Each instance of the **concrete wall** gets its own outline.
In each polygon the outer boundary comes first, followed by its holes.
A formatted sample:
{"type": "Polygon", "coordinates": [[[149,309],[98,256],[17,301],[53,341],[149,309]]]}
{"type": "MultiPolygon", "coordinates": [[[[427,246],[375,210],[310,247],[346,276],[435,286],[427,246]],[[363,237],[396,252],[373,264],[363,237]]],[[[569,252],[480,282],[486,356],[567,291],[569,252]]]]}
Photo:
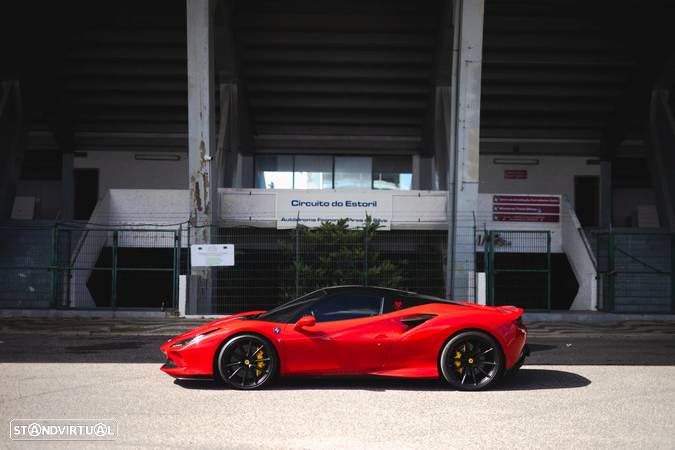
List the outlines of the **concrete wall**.
{"type": "Polygon", "coordinates": [[[61,210],[62,194],[62,184],[60,180],[21,180],[17,187],[16,196],[27,196],[36,198],[34,214],[34,219],[55,219],[61,210]]]}
{"type": "Polygon", "coordinates": [[[186,153],[143,153],[143,155],[158,156],[177,156],[181,159],[177,161],[138,160],[134,158],[139,152],[102,152],[88,152],[87,158],[74,158],[74,168],[94,168],[99,169],[99,196],[103,197],[108,190],[113,189],[188,189],[188,167],[186,153]]]}
{"type": "MultiPolygon", "coordinates": [[[[600,176],[600,165],[588,165],[587,161],[593,157],[575,156],[539,156],[525,155],[521,156],[501,155],[482,155],[480,165],[480,193],[498,192],[502,193],[557,194],[566,196],[574,208],[574,182],[575,176],[600,176]],[[494,158],[513,160],[535,159],[540,162],[536,165],[516,165],[494,164],[494,158]],[[504,170],[527,170],[528,179],[506,179],[504,170]]],[[[620,227],[631,226],[631,218],[638,205],[655,205],[655,199],[653,189],[649,188],[615,188],[613,194],[613,224],[620,227]]]]}
{"type": "Polygon", "coordinates": [[[637,206],[642,205],[655,205],[656,201],[653,189],[649,188],[614,188],[613,205],[613,223],[615,227],[637,226],[637,224],[632,224],[632,218],[633,214],[636,210],[637,206]]]}
{"type": "Polygon", "coordinates": [[[480,185],[479,189],[481,193],[530,194],[551,194],[567,196],[572,205],[574,205],[574,176],[599,176],[601,168],[597,165],[588,165],[586,160],[593,159],[588,157],[552,156],[519,156],[481,155],[480,166],[480,185]],[[536,159],[540,163],[536,165],[506,165],[493,163],[495,158],[512,160],[525,159],[531,160],[536,159]],[[504,170],[527,170],[527,179],[505,179],[504,170]]]}
{"type": "MultiPolygon", "coordinates": [[[[90,226],[87,231],[81,235],[74,254],[71,259],[79,270],[73,271],[70,296],[71,306],[84,307],[94,307],[95,303],[88,289],[87,282],[102,250],[106,246],[112,246],[112,235],[109,228],[151,228],[171,231],[178,228],[177,224],[188,220],[189,208],[188,190],[167,190],[116,189],[106,191],[94,210],[90,219],[90,224],[104,224],[110,226],[102,227],[90,226]]],[[[174,244],[173,234],[169,232],[138,233],[131,231],[119,231],[119,246],[124,247],[158,247],[171,248],[174,244]]],[[[184,248],[187,244],[187,234],[182,242],[184,248]]]]}
{"type": "MultiPolygon", "coordinates": [[[[392,229],[447,229],[447,191],[348,190],[292,190],[240,189],[220,188],[219,192],[220,216],[217,221],[222,225],[231,226],[243,225],[273,228],[287,228],[278,225],[277,221],[282,217],[317,217],[364,217],[367,212],[376,217],[380,214],[386,215],[392,229]],[[322,200],[330,203],[334,200],[376,200],[380,203],[379,208],[358,207],[352,208],[294,207],[289,202],[296,197],[303,200],[322,200]]],[[[313,226],[308,221],[303,224],[313,226]]]]}
{"type": "MultiPolygon", "coordinates": [[[[522,156],[480,155],[480,193],[506,193],[555,194],[566,196],[574,206],[574,177],[580,175],[599,176],[599,166],[585,164],[590,157],[550,156],[522,156]],[[494,158],[521,159],[538,159],[539,165],[508,165],[494,164],[494,158]],[[505,179],[503,170],[520,170],[528,171],[528,179],[505,179]]],[[[74,158],[74,168],[93,168],[99,170],[99,199],[110,189],[186,189],[188,185],[188,165],[185,153],[149,153],[150,155],[180,157],[178,161],[135,160],[136,152],[120,152],[99,151],[88,152],[86,158],[74,158]]],[[[21,180],[17,188],[17,196],[36,196],[35,219],[55,219],[61,208],[61,180],[21,180]]],[[[631,216],[638,205],[655,204],[654,194],[651,188],[620,188],[614,190],[613,217],[615,226],[629,226],[631,216]]],[[[243,158],[241,170],[236,185],[252,186],[252,157],[243,158]]],[[[429,177],[431,170],[430,159],[426,158],[419,167],[418,180],[422,189],[431,187],[429,177]]]]}

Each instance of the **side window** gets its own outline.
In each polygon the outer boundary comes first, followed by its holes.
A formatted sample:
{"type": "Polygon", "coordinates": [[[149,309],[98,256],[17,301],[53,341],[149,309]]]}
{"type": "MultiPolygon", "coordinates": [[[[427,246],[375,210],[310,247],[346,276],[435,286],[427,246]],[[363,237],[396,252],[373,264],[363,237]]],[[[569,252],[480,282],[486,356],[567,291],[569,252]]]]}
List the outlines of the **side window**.
{"type": "Polygon", "coordinates": [[[314,298],[305,299],[301,301],[294,301],[276,308],[260,315],[256,319],[270,322],[285,323],[289,323],[297,320],[299,313],[307,309],[309,304],[312,304],[317,301],[318,297],[312,297],[314,298]]]}
{"type": "Polygon", "coordinates": [[[396,311],[426,304],[433,302],[426,299],[414,297],[404,296],[391,296],[386,298],[384,303],[383,314],[391,313],[396,311]]]}
{"type": "Polygon", "coordinates": [[[324,298],[313,305],[305,312],[315,317],[317,322],[326,322],[346,320],[375,316],[381,314],[382,302],[382,296],[353,293],[355,294],[341,294],[324,298]]]}

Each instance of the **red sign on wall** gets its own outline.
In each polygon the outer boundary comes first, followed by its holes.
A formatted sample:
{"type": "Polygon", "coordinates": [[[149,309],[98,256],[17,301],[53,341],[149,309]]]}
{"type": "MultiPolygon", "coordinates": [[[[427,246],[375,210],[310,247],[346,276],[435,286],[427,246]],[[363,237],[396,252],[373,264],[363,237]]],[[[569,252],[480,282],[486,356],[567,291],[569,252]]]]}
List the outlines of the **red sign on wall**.
{"type": "Polygon", "coordinates": [[[559,206],[542,205],[493,205],[493,212],[512,213],[553,213],[557,214],[561,211],[559,206]]]}
{"type": "Polygon", "coordinates": [[[507,169],[505,170],[504,171],[504,178],[507,179],[527,179],[528,177],[528,171],[526,170],[521,170],[507,169]]]}
{"type": "Polygon", "coordinates": [[[560,196],[527,195],[493,195],[493,221],[516,222],[525,222],[556,223],[560,221],[560,196]]]}
{"type": "Polygon", "coordinates": [[[532,214],[493,214],[493,221],[516,222],[528,222],[551,223],[555,223],[559,222],[559,215],[532,214]]]}
{"type": "Polygon", "coordinates": [[[536,204],[559,205],[561,199],[557,196],[526,195],[493,195],[493,203],[508,204],[536,204]]]}

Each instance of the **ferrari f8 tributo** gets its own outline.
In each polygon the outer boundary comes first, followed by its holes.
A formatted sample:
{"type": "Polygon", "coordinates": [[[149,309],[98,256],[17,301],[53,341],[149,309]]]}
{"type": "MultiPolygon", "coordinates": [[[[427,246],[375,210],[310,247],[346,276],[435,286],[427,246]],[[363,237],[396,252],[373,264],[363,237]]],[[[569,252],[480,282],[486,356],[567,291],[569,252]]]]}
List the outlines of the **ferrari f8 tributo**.
{"type": "Polygon", "coordinates": [[[209,323],[169,340],[161,348],[167,359],[161,370],[179,379],[214,378],[236,389],[255,389],[268,385],[277,376],[370,375],[416,378],[430,378],[439,377],[457,389],[476,390],[489,387],[503,375],[519,369],[528,353],[526,342],[526,329],[521,320],[522,309],[511,306],[492,307],[453,301],[392,289],[354,286],[323,288],[268,311],[252,311],[229,316],[209,323]]]}

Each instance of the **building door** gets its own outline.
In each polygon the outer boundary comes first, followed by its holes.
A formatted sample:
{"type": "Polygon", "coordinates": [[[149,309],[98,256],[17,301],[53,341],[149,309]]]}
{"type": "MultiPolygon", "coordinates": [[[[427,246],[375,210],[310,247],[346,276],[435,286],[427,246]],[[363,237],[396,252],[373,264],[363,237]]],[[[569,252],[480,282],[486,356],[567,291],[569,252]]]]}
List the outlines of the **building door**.
{"type": "Polygon", "coordinates": [[[99,173],[98,169],[74,169],[74,220],[88,220],[90,217],[98,201],[99,196],[98,193],[99,173]]]}
{"type": "Polygon", "coordinates": [[[599,177],[595,176],[577,176],[575,179],[574,197],[575,207],[575,212],[583,227],[597,227],[599,224],[599,177]]]}

